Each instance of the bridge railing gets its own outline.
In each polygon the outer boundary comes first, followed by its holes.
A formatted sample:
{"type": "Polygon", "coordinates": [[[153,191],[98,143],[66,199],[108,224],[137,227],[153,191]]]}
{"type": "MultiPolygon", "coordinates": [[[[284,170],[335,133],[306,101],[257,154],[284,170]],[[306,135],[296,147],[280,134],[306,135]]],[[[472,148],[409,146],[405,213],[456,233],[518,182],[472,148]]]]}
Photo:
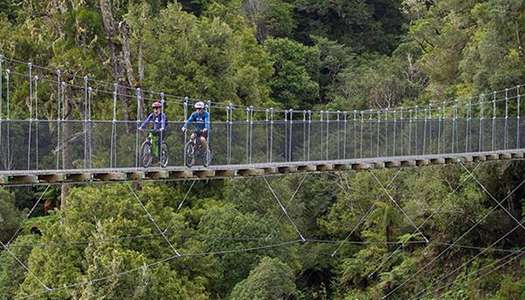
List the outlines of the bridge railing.
{"type": "MultiPolygon", "coordinates": [[[[301,120],[285,121],[252,121],[212,122],[210,140],[213,157],[212,164],[219,165],[332,160],[383,157],[476,152],[513,149],[518,149],[525,145],[525,122],[516,117],[506,118],[498,117],[485,119],[474,118],[464,119],[451,119],[355,120],[305,121],[301,120]]],[[[0,170],[38,170],[102,168],[140,168],[140,147],[145,138],[145,133],[138,131],[136,121],[83,121],[1,120],[0,125],[0,170]]],[[[188,137],[181,132],[182,122],[169,122],[169,130],[165,140],[169,147],[169,166],[184,166],[184,144],[188,137]]]]}

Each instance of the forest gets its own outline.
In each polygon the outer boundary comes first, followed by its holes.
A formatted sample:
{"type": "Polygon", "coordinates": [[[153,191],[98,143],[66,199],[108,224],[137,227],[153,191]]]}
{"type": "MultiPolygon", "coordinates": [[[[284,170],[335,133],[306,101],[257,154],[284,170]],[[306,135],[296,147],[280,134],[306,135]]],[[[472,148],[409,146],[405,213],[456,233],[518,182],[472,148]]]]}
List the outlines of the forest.
{"type": "MultiPolygon", "coordinates": [[[[308,173],[283,176],[177,182],[124,183],[14,187],[0,188],[0,299],[471,299],[525,299],[525,162],[518,160],[354,172],[308,173]]],[[[64,82],[77,85],[85,75],[101,83],[117,83],[121,91],[138,88],[244,106],[345,111],[437,104],[452,98],[461,103],[480,95],[525,84],[525,0],[35,0],[0,0],[0,55],[60,72],[64,82]]],[[[28,119],[30,102],[26,86],[12,86],[10,118],[28,119]]],[[[121,96],[119,114],[127,120],[135,120],[136,104],[121,96]]],[[[113,107],[95,103],[93,113],[101,119],[111,120],[113,107]]],[[[52,99],[41,98],[41,112],[50,118],[56,117],[52,99]]],[[[78,104],[72,98],[66,108],[69,119],[78,117],[78,104]]],[[[173,121],[182,121],[181,108],[166,107],[173,121]]],[[[0,121],[7,114],[0,104],[0,121]]]]}

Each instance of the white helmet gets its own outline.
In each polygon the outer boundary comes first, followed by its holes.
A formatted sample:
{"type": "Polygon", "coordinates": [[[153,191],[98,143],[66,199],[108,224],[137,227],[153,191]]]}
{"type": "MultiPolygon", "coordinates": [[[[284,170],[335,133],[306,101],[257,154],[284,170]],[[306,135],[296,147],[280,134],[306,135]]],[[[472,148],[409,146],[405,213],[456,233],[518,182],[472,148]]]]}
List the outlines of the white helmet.
{"type": "Polygon", "coordinates": [[[196,103],[195,102],[194,108],[199,109],[203,109],[205,106],[204,102],[200,101],[196,103]]]}

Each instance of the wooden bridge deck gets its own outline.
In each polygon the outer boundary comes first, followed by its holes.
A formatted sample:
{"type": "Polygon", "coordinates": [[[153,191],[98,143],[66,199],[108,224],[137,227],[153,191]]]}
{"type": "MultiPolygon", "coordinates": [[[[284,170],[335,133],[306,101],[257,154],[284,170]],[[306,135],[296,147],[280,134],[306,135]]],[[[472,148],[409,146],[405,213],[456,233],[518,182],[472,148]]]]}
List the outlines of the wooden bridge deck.
{"type": "Polygon", "coordinates": [[[525,149],[516,149],[514,150],[507,150],[484,152],[410,156],[385,157],[342,160],[320,161],[288,162],[253,164],[231,165],[217,165],[206,168],[198,166],[191,168],[184,167],[150,168],[81,169],[55,170],[24,170],[0,171],[0,186],[76,183],[103,182],[146,181],[162,181],[220,179],[237,177],[266,176],[303,172],[331,172],[347,170],[359,171],[373,169],[415,167],[421,167],[431,165],[436,165],[478,162],[500,160],[515,160],[524,159],[525,149]]]}

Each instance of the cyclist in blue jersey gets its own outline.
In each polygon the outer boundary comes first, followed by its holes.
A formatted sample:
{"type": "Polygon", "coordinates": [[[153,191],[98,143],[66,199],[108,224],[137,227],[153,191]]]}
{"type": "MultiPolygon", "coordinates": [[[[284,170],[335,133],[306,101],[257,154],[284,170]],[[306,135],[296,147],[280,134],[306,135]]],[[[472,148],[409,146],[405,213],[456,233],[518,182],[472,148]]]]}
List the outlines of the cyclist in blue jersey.
{"type": "Polygon", "coordinates": [[[167,122],[166,113],[161,112],[162,102],[157,101],[152,104],[153,112],[148,115],[139,127],[138,130],[143,130],[149,123],[153,124],[152,134],[156,137],[158,149],[158,151],[154,151],[157,157],[160,152],[161,146],[163,142],[164,138],[166,138],[167,132],[167,122]]]}
{"type": "Polygon", "coordinates": [[[194,123],[195,129],[190,138],[193,140],[197,138],[198,140],[205,149],[207,149],[207,141],[210,125],[209,113],[204,110],[205,104],[201,100],[194,105],[196,111],[192,113],[182,128],[182,131],[185,132],[190,124],[194,123]]]}

